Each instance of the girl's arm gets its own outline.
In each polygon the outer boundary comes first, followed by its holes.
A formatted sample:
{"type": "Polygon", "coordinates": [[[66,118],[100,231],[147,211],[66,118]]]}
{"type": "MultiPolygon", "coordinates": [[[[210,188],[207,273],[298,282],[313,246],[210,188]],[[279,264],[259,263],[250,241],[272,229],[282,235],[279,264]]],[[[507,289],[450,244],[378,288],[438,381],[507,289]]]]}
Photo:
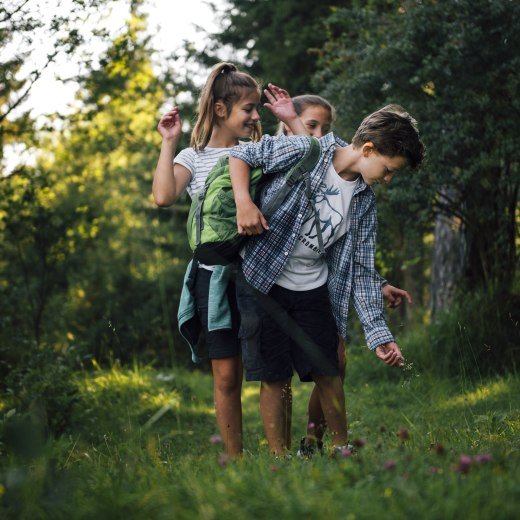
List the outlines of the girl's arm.
{"type": "Polygon", "coordinates": [[[265,89],[264,92],[269,102],[264,104],[273,114],[276,117],[289,128],[294,135],[303,135],[308,133],[303,123],[295,111],[291,96],[287,91],[273,84],[269,83],[269,89],[265,89]]]}
{"type": "Polygon", "coordinates": [[[152,191],[154,199],[157,205],[162,206],[168,206],[174,203],[179,197],[185,189],[191,178],[191,172],[185,167],[173,162],[175,155],[177,146],[181,133],[181,122],[178,107],[174,107],[173,109],[162,117],[158,124],[157,129],[163,138],[160,154],[154,176],[152,191]]]}
{"type": "Polygon", "coordinates": [[[233,189],[235,201],[237,209],[237,226],[239,234],[248,235],[253,235],[260,234],[265,230],[269,229],[267,222],[261,212],[251,198],[249,190],[250,184],[250,166],[242,160],[234,157],[230,157],[230,177],[233,189]]]}

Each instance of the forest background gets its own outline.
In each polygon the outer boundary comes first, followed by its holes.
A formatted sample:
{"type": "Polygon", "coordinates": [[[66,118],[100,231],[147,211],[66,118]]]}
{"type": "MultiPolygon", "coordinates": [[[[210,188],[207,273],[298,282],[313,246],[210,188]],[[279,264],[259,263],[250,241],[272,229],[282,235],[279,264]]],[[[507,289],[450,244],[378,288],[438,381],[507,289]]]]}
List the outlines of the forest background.
{"type": "MultiPolygon", "coordinates": [[[[81,32],[87,18],[110,8],[111,0],[72,0],[70,10],[55,16],[44,29],[55,50],[24,76],[31,50],[3,58],[0,76],[0,294],[0,392],[11,399],[1,412],[15,407],[17,415],[31,411],[38,400],[47,431],[58,436],[69,428],[67,409],[75,401],[70,374],[102,365],[144,363],[159,367],[192,367],[189,352],[176,329],[176,313],[182,278],[190,257],[186,237],[187,198],[170,209],[158,209],[151,198],[151,183],[161,140],[154,127],[167,103],[173,99],[180,105],[185,128],[182,145],[187,147],[201,78],[212,64],[223,59],[235,62],[261,80],[284,86],[292,95],[314,92],[328,98],[337,109],[334,131],[348,141],[365,114],[391,102],[401,104],[418,120],[428,159],[420,172],[399,174],[388,188],[376,187],[379,218],[377,264],[379,272],[394,285],[411,291],[413,304],[388,313],[401,345],[411,345],[414,366],[447,378],[464,372],[469,378],[516,372],[519,360],[518,197],[520,182],[518,158],[520,55],[520,3],[513,0],[399,1],[232,0],[213,8],[221,30],[210,34],[204,49],[189,41],[159,65],[142,8],[146,0],[129,1],[127,22],[118,35],[112,37],[100,21],[92,33],[81,32]],[[80,85],[74,110],[35,118],[23,106],[42,73],[59,55],[81,64],[81,73],[72,79],[80,85]],[[5,158],[15,150],[29,151],[31,160],[7,169],[5,158]],[[97,58],[88,52],[95,38],[105,46],[97,58]]],[[[42,22],[30,1],[5,1],[0,8],[0,50],[6,50],[16,38],[28,40],[42,22]]],[[[358,324],[352,319],[352,346],[365,343],[358,324]]],[[[273,133],[275,126],[267,111],[262,113],[264,133],[273,133]]]]}

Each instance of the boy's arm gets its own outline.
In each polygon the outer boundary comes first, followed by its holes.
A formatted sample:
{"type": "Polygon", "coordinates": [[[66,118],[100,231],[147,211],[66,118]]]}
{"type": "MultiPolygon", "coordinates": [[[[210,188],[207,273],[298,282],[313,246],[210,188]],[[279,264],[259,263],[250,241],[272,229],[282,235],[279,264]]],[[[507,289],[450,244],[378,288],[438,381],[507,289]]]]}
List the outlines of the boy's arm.
{"type": "Polygon", "coordinates": [[[374,268],[374,264],[376,233],[376,208],[374,200],[366,214],[360,219],[357,235],[357,242],[354,253],[353,272],[353,303],[363,327],[369,348],[376,351],[377,356],[388,365],[395,366],[400,366],[404,363],[404,359],[386,323],[381,288],[381,280],[374,268]]]}
{"type": "Polygon", "coordinates": [[[291,137],[283,136],[273,137],[265,134],[260,142],[250,143],[237,146],[231,149],[229,162],[230,168],[230,176],[233,188],[237,210],[237,227],[240,234],[253,235],[262,233],[264,229],[269,229],[266,220],[251,199],[249,192],[249,178],[251,168],[262,167],[263,173],[268,174],[287,171],[303,157],[310,146],[310,142],[306,136],[295,136],[291,137]]]}
{"type": "Polygon", "coordinates": [[[274,136],[264,135],[260,141],[251,143],[243,144],[232,148],[230,152],[230,157],[234,157],[240,159],[252,168],[262,167],[264,174],[269,174],[281,172],[286,172],[303,157],[309,148],[310,144],[309,139],[305,136],[274,136]]]}
{"type": "Polygon", "coordinates": [[[260,234],[265,230],[269,229],[266,221],[262,214],[251,198],[249,189],[250,185],[250,169],[249,165],[240,159],[231,156],[229,160],[230,170],[230,177],[233,189],[235,201],[237,209],[237,226],[239,234],[251,235],[260,234]]]}
{"type": "Polygon", "coordinates": [[[380,280],[380,284],[383,297],[388,302],[387,307],[390,308],[395,308],[400,306],[402,302],[406,299],[407,303],[411,305],[412,301],[410,294],[406,290],[398,288],[389,284],[389,282],[378,273],[376,273],[380,280]]]}
{"type": "Polygon", "coordinates": [[[411,305],[412,301],[410,294],[406,290],[395,287],[391,285],[385,280],[386,283],[381,287],[383,297],[387,300],[389,308],[395,308],[401,305],[405,298],[407,303],[411,305]]]}

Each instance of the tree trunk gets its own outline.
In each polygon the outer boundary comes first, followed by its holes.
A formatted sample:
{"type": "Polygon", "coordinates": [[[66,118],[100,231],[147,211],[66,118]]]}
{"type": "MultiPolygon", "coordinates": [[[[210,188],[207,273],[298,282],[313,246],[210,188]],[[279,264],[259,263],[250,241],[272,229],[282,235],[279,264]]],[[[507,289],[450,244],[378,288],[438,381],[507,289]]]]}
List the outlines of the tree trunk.
{"type": "Polygon", "coordinates": [[[439,214],[435,220],[433,253],[432,258],[432,272],[430,298],[430,308],[432,320],[437,313],[447,309],[453,300],[457,286],[463,274],[466,255],[466,241],[462,224],[458,218],[439,214]]]}

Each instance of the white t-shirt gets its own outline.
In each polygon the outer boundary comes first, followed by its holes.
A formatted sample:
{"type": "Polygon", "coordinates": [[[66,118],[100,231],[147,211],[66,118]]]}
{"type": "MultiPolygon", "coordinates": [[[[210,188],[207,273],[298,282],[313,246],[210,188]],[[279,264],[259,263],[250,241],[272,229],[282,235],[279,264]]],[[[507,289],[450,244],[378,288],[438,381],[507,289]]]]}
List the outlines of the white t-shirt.
{"type": "MultiPolygon", "coordinates": [[[[186,190],[193,200],[193,195],[202,189],[209,173],[220,157],[228,155],[231,148],[213,148],[207,147],[200,151],[197,151],[192,148],[188,148],[184,149],[175,157],[174,162],[183,166],[189,170],[191,174],[191,178],[186,190]]],[[[214,266],[210,266],[199,263],[199,266],[209,270],[214,270],[214,266]]]]}
{"type": "MultiPolygon", "coordinates": [[[[320,256],[315,223],[315,215],[310,204],[307,213],[293,249],[283,270],[277,280],[276,284],[288,289],[296,291],[306,291],[322,286],[327,282],[328,268],[324,258],[320,256]]],[[[315,194],[315,201],[321,227],[324,247],[328,248],[343,235],[348,231],[350,225],[349,208],[358,180],[352,181],[347,181],[341,178],[331,164],[315,194]]]]}

